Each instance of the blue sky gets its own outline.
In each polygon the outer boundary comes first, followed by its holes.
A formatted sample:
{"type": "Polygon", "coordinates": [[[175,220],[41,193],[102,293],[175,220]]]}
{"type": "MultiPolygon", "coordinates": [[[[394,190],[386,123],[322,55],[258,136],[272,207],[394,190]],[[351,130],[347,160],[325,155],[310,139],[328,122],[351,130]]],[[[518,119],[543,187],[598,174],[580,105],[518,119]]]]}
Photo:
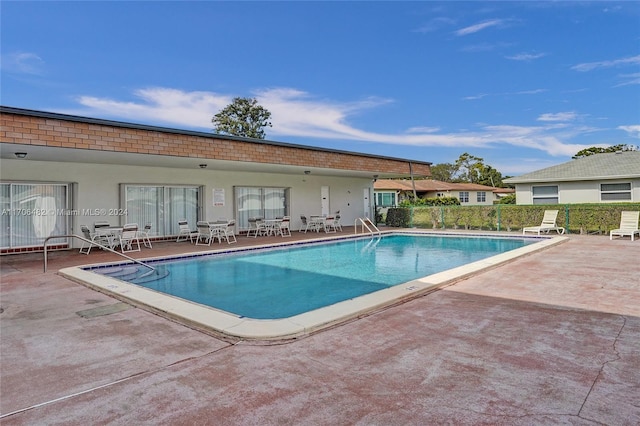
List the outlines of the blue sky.
{"type": "Polygon", "coordinates": [[[428,2],[56,2],[4,1],[1,6],[2,105],[207,132],[212,131],[211,117],[236,97],[254,97],[271,112],[273,127],[265,129],[270,140],[442,163],[455,161],[464,151],[481,158],[504,175],[514,176],[570,160],[582,148],[620,144],[640,145],[640,2],[428,2]]]}

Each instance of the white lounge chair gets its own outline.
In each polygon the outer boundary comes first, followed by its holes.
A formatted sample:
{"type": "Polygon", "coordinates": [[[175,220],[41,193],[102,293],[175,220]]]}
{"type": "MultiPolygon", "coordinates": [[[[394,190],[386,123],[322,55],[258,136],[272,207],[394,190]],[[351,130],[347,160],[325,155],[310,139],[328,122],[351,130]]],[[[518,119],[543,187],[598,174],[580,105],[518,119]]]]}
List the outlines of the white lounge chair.
{"type": "Polygon", "coordinates": [[[626,236],[630,236],[632,241],[634,241],[634,235],[637,234],[640,238],[640,229],[638,223],[640,219],[640,211],[621,211],[621,220],[619,229],[611,230],[610,233],[610,240],[612,240],[614,235],[622,237],[626,236]]]}
{"type": "Polygon", "coordinates": [[[557,231],[559,235],[560,234],[565,234],[565,228],[556,225],[556,221],[558,213],[558,210],[545,210],[544,215],[541,225],[537,226],[527,227],[523,228],[523,235],[528,232],[537,233],[538,236],[542,232],[548,233],[553,230],[557,231]]]}

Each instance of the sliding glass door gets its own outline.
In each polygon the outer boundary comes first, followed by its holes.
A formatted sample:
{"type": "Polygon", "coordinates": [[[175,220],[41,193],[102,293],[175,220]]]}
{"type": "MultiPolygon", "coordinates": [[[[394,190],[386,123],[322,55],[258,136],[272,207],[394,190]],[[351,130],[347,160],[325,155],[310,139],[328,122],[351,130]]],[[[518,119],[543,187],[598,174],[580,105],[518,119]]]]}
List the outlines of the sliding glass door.
{"type": "MultiPolygon", "coordinates": [[[[70,184],[17,182],[15,183],[0,183],[0,192],[2,212],[0,219],[2,230],[0,234],[0,246],[4,249],[9,248],[42,246],[46,238],[56,235],[65,235],[70,234],[70,217],[75,214],[70,209],[70,184]]],[[[48,244],[61,244],[68,243],[68,238],[50,239],[48,244]]]]}
{"type": "Polygon", "coordinates": [[[151,223],[151,235],[160,237],[177,235],[179,232],[178,221],[185,219],[193,229],[199,218],[200,204],[202,197],[202,188],[194,186],[164,186],[123,184],[121,188],[127,223],[136,223],[141,227],[151,223]]]}
{"type": "Polygon", "coordinates": [[[249,229],[249,218],[258,217],[267,219],[271,219],[288,215],[289,209],[289,188],[253,187],[234,187],[235,206],[236,210],[235,216],[239,229],[249,229]]]}

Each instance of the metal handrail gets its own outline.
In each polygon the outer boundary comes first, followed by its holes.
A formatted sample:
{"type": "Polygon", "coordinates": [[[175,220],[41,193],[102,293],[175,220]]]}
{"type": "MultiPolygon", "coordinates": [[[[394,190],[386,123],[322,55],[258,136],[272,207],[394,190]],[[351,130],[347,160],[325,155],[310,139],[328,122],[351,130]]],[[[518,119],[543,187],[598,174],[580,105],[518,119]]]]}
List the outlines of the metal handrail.
{"type": "Polygon", "coordinates": [[[373,235],[374,233],[381,234],[381,232],[373,222],[368,218],[357,218],[355,221],[354,228],[356,235],[358,232],[358,222],[360,222],[362,226],[362,230],[364,234],[364,228],[366,227],[369,232],[369,233],[373,235]],[[372,230],[366,222],[368,222],[374,230],[372,230]]]}
{"type": "Polygon", "coordinates": [[[78,235],[74,234],[70,234],[68,235],[61,235],[51,236],[47,237],[44,241],[44,272],[47,273],[47,244],[48,240],[55,238],[77,238],[81,240],[109,251],[127,259],[155,271],[155,268],[145,263],[118,252],[106,246],[100,244],[78,235]]]}

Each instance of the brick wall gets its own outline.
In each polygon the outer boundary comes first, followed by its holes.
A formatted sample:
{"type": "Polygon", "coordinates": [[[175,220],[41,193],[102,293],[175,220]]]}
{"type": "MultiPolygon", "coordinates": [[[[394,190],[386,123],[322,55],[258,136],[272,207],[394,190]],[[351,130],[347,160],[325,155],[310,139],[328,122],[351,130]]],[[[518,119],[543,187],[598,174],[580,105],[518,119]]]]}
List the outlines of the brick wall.
{"type": "MultiPolygon", "coordinates": [[[[0,138],[3,143],[9,143],[80,149],[149,154],[208,159],[315,167],[408,175],[410,171],[408,161],[362,155],[327,151],[267,142],[234,140],[190,132],[182,133],[154,128],[136,128],[119,123],[105,124],[44,117],[3,112],[0,116],[0,138]]],[[[429,165],[424,163],[413,163],[413,175],[431,175],[429,165]]]]}

